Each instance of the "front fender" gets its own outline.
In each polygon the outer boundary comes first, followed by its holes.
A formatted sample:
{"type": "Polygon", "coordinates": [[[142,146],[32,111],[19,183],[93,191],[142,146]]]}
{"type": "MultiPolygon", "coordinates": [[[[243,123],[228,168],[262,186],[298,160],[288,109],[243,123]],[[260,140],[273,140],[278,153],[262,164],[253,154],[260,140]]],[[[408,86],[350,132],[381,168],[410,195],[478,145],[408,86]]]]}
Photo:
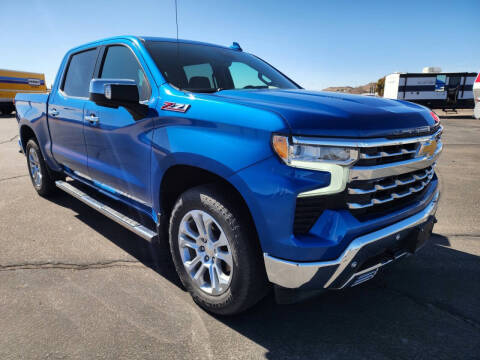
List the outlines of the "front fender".
{"type": "MultiPolygon", "coordinates": [[[[157,189],[157,191],[153,191],[153,195],[152,202],[154,210],[157,213],[161,212],[160,195],[159,193],[164,176],[169,169],[175,166],[180,165],[195,167],[209,172],[220,177],[227,181],[236,172],[230,167],[212,158],[204,156],[199,154],[183,152],[175,153],[170,153],[169,155],[165,155],[158,149],[154,147],[152,153],[152,177],[151,179],[152,189],[157,189]]],[[[234,187],[237,187],[233,184],[234,187]]]]}
{"type": "Polygon", "coordinates": [[[159,109],[159,115],[152,137],[151,181],[152,187],[152,201],[155,210],[161,209],[159,202],[159,193],[164,175],[169,168],[176,165],[184,165],[193,166],[212,173],[226,179],[241,170],[272,156],[273,152],[270,142],[272,132],[288,132],[282,119],[277,115],[271,112],[236,104],[225,103],[213,96],[202,98],[185,96],[180,98],[176,96],[174,101],[191,105],[187,113],[175,113],[159,109]]]}

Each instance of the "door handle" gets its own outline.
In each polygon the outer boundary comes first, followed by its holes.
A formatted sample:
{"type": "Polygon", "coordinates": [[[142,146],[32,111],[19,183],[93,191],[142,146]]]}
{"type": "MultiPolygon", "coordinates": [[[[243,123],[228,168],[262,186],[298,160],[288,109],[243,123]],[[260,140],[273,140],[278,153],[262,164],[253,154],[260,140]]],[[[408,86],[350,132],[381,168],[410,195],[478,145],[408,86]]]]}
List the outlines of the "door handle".
{"type": "Polygon", "coordinates": [[[85,116],[85,120],[89,122],[91,124],[97,124],[99,121],[99,117],[92,115],[88,116],[85,116]]]}
{"type": "Polygon", "coordinates": [[[49,115],[54,116],[55,116],[59,115],[59,111],[54,108],[52,108],[51,110],[50,108],[49,115]]]}

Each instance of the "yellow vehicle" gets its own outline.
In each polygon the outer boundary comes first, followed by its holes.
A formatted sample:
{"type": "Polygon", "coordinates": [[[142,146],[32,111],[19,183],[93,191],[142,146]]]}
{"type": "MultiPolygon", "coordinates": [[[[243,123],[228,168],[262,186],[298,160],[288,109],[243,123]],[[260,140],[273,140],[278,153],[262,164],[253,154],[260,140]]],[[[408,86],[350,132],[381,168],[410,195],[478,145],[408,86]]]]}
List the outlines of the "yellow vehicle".
{"type": "Polygon", "coordinates": [[[46,87],[44,74],[0,69],[0,113],[5,114],[10,114],[15,110],[14,105],[14,98],[17,93],[41,93],[47,91],[46,87]]]}

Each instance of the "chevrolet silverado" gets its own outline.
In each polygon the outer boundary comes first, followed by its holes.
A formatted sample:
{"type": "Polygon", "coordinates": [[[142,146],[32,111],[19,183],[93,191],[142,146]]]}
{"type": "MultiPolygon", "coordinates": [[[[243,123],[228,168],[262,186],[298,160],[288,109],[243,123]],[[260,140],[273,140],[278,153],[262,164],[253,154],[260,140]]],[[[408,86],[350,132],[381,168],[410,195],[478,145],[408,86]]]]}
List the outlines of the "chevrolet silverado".
{"type": "Polygon", "coordinates": [[[236,43],[229,47],[191,41],[150,37],[121,36],[89,43],[67,51],[50,94],[17,94],[15,101],[21,146],[26,158],[32,183],[39,196],[49,196],[56,190],[63,190],[146,240],[167,241],[180,280],[200,306],[213,313],[234,314],[251,307],[263,297],[272,283],[276,289],[340,289],[357,285],[374,277],[382,266],[420,249],[432,232],[439,195],[435,166],[442,147],[442,127],[437,116],[426,107],[404,101],[306,90],[264,61],[246,52],[236,43]],[[149,221],[140,221],[131,213],[140,214],[149,221]]]}

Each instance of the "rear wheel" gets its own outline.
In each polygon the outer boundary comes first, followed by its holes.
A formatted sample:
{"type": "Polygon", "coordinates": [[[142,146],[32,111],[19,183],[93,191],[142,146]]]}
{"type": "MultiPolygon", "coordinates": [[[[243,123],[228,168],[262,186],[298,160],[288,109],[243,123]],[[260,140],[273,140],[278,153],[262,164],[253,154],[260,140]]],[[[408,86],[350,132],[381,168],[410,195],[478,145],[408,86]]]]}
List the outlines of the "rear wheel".
{"type": "Polygon", "coordinates": [[[2,105],[4,106],[0,107],[0,114],[6,115],[10,115],[15,109],[13,105],[2,105]]]}
{"type": "Polygon", "coordinates": [[[183,284],[193,297],[194,301],[208,311],[225,315],[238,313],[255,304],[266,293],[267,283],[265,272],[257,237],[248,218],[240,208],[226,199],[223,192],[211,185],[192,188],[183,193],[177,201],[171,216],[169,235],[172,255],[177,272],[183,284]]]}
{"type": "Polygon", "coordinates": [[[56,188],[54,180],[50,175],[49,171],[40,151],[38,144],[32,139],[27,142],[26,149],[27,163],[30,176],[33,185],[38,194],[45,197],[52,194],[56,188]]]}

